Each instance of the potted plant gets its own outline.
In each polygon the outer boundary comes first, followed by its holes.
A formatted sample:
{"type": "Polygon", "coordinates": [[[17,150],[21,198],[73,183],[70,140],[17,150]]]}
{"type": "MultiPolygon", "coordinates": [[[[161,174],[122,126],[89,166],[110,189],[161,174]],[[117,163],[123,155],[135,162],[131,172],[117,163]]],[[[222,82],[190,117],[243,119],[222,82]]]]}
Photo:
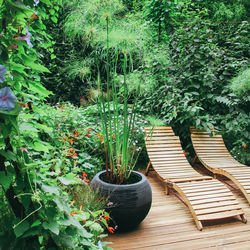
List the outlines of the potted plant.
{"type": "Polygon", "coordinates": [[[139,172],[133,170],[140,154],[140,149],[133,141],[135,127],[136,109],[136,101],[130,106],[128,102],[128,89],[126,77],[127,63],[127,55],[125,50],[122,51],[123,69],[123,83],[121,95],[118,95],[119,91],[115,81],[110,80],[111,71],[110,66],[108,27],[109,18],[106,16],[107,28],[107,63],[106,67],[107,71],[106,101],[105,101],[103,89],[104,88],[100,87],[101,93],[99,100],[99,111],[101,118],[104,150],[106,161],[105,166],[105,170],[100,172],[93,178],[92,182],[93,188],[98,188],[101,193],[109,198],[109,211],[113,220],[117,225],[119,230],[128,230],[133,228],[141,222],[146,216],[151,206],[152,198],[152,193],[150,185],[146,177],[139,172]],[[119,101],[122,95],[122,105],[119,101]]]}

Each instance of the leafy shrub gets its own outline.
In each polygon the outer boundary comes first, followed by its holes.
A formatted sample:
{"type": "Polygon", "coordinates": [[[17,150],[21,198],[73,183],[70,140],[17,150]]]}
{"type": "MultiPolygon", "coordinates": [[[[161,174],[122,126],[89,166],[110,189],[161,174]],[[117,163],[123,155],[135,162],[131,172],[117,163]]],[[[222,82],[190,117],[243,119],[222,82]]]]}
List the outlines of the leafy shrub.
{"type": "Polygon", "coordinates": [[[242,72],[236,77],[232,79],[231,88],[234,93],[239,96],[244,96],[244,98],[248,98],[250,91],[250,69],[247,69],[242,72]]]}

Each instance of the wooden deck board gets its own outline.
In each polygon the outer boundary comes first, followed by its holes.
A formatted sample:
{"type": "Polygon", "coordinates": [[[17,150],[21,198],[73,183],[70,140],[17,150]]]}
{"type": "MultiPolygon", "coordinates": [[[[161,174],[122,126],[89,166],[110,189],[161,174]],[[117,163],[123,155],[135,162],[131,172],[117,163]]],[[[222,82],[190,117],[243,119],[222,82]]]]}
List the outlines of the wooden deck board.
{"type": "MultiPolygon", "coordinates": [[[[217,221],[208,221],[202,231],[198,231],[189,209],[172,194],[166,195],[164,191],[164,187],[160,181],[154,176],[154,172],[151,172],[148,177],[151,184],[153,196],[153,201],[151,209],[145,220],[140,224],[138,228],[131,232],[125,233],[119,233],[109,236],[106,240],[114,243],[110,246],[115,250],[123,250],[138,249],[151,250],[165,249],[169,250],[176,249],[221,249],[228,249],[232,250],[237,249],[250,249],[250,223],[244,224],[236,218],[230,218],[217,221]]],[[[250,206],[239,191],[234,191],[235,194],[240,204],[243,208],[247,218],[250,220],[250,206]]]]}

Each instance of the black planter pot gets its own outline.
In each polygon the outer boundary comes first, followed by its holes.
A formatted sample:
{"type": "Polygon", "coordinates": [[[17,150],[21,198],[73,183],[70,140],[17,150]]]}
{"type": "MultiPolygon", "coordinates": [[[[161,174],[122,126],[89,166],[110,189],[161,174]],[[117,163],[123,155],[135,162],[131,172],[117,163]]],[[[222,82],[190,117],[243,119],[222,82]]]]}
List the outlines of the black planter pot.
{"type": "Polygon", "coordinates": [[[126,231],[130,230],[134,228],[145,218],[149,211],[151,206],[152,200],[152,191],[149,183],[146,177],[142,174],[136,171],[132,171],[131,177],[138,177],[138,182],[131,184],[119,185],[115,184],[111,184],[104,181],[106,175],[106,171],[102,171],[97,173],[93,179],[92,182],[94,189],[98,189],[100,193],[108,198],[112,205],[108,210],[112,218],[118,227],[118,231],[126,231]]]}

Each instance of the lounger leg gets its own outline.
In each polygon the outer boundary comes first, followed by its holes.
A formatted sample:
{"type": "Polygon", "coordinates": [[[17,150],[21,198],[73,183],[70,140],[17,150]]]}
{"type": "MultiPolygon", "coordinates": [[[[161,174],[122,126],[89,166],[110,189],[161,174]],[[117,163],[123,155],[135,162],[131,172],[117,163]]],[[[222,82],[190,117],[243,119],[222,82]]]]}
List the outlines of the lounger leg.
{"type": "Polygon", "coordinates": [[[146,169],[145,174],[147,176],[149,171],[150,165],[151,167],[151,162],[149,160],[149,162],[146,169]]]}
{"type": "Polygon", "coordinates": [[[198,230],[202,231],[203,227],[201,221],[197,220],[195,220],[198,230]]]}
{"type": "Polygon", "coordinates": [[[242,220],[243,223],[247,223],[247,220],[244,214],[241,214],[240,216],[242,220]]]}
{"type": "Polygon", "coordinates": [[[169,186],[168,188],[167,184],[164,185],[165,188],[165,192],[168,196],[170,192],[169,191],[169,186]]]}

